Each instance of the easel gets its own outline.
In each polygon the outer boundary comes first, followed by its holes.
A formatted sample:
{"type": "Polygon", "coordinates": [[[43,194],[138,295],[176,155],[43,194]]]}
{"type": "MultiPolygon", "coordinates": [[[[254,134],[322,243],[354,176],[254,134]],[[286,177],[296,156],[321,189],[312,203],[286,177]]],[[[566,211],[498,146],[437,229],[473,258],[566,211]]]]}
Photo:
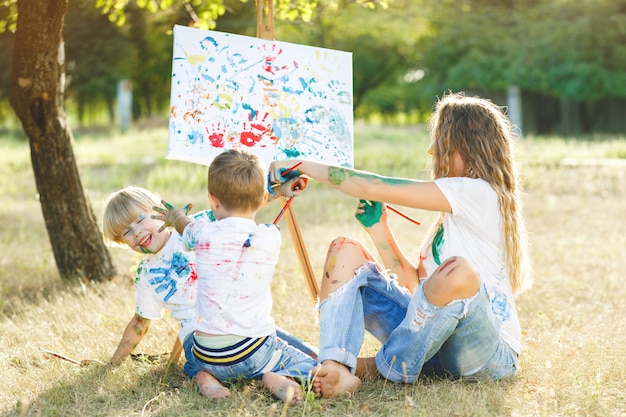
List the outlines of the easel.
{"type": "MultiPolygon", "coordinates": [[[[288,205],[285,215],[291,238],[302,269],[305,276],[305,281],[312,299],[316,304],[319,294],[319,288],[310,263],[308,255],[296,217],[293,205],[288,205]]],[[[275,34],[273,22],[273,0],[257,0],[257,30],[256,35],[258,38],[275,41],[275,34]],[[264,6],[267,2],[267,22],[264,22],[264,6]]],[[[286,205],[286,200],[283,196],[282,201],[283,205],[286,205]]]]}
{"type": "MultiPolygon", "coordinates": [[[[285,216],[292,241],[302,269],[305,276],[305,280],[311,297],[314,303],[316,303],[319,295],[319,287],[314,275],[313,271],[296,217],[293,205],[289,204],[286,209],[285,216]]],[[[275,34],[273,20],[273,0],[257,0],[257,28],[256,35],[258,38],[275,41],[275,34]],[[267,2],[267,22],[264,24],[265,6],[267,2]]],[[[161,380],[161,384],[165,381],[165,377],[170,367],[178,362],[183,349],[178,334],[161,380]]],[[[287,203],[286,198],[280,197],[284,207],[287,203]]]]}

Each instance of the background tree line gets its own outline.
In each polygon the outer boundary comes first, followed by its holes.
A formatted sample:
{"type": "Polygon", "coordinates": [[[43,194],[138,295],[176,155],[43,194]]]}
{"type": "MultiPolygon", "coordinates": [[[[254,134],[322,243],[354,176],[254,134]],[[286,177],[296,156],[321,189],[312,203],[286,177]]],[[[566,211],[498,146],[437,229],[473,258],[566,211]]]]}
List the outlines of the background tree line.
{"type": "MultiPolygon", "coordinates": [[[[522,94],[524,132],[573,134],[595,132],[626,132],[626,10],[626,0],[503,0],[390,0],[386,10],[365,8],[353,2],[321,3],[304,19],[290,20],[285,16],[275,16],[276,36],[279,40],[353,52],[355,116],[363,119],[378,117],[391,122],[419,122],[427,119],[435,98],[448,90],[461,90],[490,97],[499,104],[506,104],[506,91],[516,85],[522,94]]],[[[188,3],[178,2],[165,10],[149,11],[129,3],[125,11],[125,25],[113,25],[92,0],[71,0],[64,25],[67,80],[66,102],[78,125],[101,123],[103,114],[111,125],[115,119],[116,86],[119,79],[131,79],[133,84],[133,114],[135,118],[168,114],[172,45],[171,27],[175,24],[187,25],[194,19],[188,3]]],[[[256,3],[225,0],[222,16],[217,20],[215,30],[254,36],[256,27],[256,3]]],[[[0,62],[0,121],[13,117],[6,101],[9,97],[13,36],[9,30],[0,36],[0,47],[4,58],[0,62]]]]}

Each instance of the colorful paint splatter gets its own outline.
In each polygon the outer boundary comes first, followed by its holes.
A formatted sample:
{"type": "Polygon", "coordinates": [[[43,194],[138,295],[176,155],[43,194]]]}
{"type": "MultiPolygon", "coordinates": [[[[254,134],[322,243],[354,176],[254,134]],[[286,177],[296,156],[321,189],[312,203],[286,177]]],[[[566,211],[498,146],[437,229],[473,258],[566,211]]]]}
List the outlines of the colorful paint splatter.
{"type": "Polygon", "coordinates": [[[208,165],[217,154],[232,147],[248,147],[268,163],[273,160],[297,158],[316,160],[348,167],[353,167],[352,57],[351,53],[180,26],[175,26],[172,74],[168,158],[208,165]]]}

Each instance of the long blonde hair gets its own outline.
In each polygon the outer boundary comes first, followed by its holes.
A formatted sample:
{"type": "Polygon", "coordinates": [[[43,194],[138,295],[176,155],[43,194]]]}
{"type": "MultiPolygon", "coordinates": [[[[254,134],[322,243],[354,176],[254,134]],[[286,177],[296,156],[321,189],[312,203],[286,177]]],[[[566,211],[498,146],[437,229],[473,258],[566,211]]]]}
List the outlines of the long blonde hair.
{"type": "Polygon", "coordinates": [[[530,264],[528,257],[528,242],[521,201],[521,188],[514,157],[514,143],[511,123],[501,108],[488,100],[475,97],[468,97],[460,93],[444,95],[437,103],[430,124],[432,140],[431,148],[433,155],[432,175],[434,179],[446,177],[453,166],[452,157],[456,151],[464,162],[466,170],[464,176],[471,178],[479,178],[489,183],[498,195],[500,212],[503,220],[503,230],[508,267],[513,292],[517,294],[530,287],[532,280],[530,264]]]}

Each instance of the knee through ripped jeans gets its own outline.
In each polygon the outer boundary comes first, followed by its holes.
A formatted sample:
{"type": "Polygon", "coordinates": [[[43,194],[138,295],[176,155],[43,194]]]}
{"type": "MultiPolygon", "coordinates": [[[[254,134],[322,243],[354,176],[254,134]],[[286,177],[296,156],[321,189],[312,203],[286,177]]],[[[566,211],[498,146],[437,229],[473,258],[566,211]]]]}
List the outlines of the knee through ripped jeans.
{"type": "Polygon", "coordinates": [[[384,272],[378,270],[375,263],[366,263],[355,272],[355,277],[333,293],[318,306],[320,314],[320,339],[319,362],[334,360],[345,365],[354,373],[365,330],[369,332],[383,344],[375,357],[378,372],[386,379],[397,382],[414,383],[420,375],[425,374],[477,380],[497,380],[514,376],[518,367],[518,355],[499,336],[500,325],[491,310],[491,305],[486,290],[482,284],[479,293],[467,299],[456,300],[443,307],[433,306],[424,296],[423,282],[412,296],[407,289],[398,286],[396,280],[384,272]]]}

